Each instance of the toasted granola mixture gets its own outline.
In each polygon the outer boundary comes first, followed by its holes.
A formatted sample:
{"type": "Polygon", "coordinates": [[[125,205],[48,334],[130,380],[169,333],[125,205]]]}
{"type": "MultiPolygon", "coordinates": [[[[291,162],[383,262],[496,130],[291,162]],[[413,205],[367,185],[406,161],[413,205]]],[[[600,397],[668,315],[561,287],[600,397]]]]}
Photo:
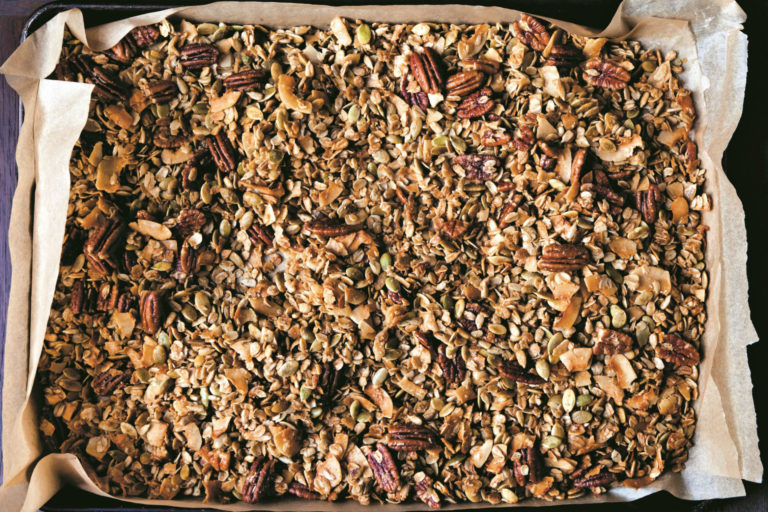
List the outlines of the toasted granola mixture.
{"type": "Polygon", "coordinates": [[[577,37],[525,15],[512,25],[385,24],[335,19],[327,31],[307,26],[284,29],[178,21],[137,28],[111,50],[96,54],[68,35],[55,77],[95,84],[90,116],[71,158],[71,191],[61,268],[38,377],[43,399],[41,429],[49,451],[76,453],[98,486],[116,495],[255,502],[285,493],[308,499],[401,502],[419,498],[432,507],[459,502],[513,503],[531,497],[553,500],[601,493],[616,485],[639,487],[684,466],[695,427],[699,349],[706,316],[705,226],[699,213],[710,208],[695,145],[688,136],[695,117],[691,96],[678,82],[682,61],[632,42],[577,37]]]}

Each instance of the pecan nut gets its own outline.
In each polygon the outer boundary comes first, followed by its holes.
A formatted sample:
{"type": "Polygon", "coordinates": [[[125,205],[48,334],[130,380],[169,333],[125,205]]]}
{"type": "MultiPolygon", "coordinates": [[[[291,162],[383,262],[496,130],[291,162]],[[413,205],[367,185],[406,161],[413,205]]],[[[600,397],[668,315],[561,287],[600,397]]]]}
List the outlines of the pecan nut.
{"type": "Polygon", "coordinates": [[[268,227],[263,226],[259,224],[253,224],[247,231],[248,236],[251,241],[255,245],[262,243],[268,247],[272,247],[273,243],[273,238],[268,227]]]}
{"type": "Polygon", "coordinates": [[[135,304],[134,297],[127,292],[125,292],[119,296],[117,304],[117,308],[118,312],[124,313],[131,310],[135,304]]]}
{"type": "Polygon", "coordinates": [[[500,66],[499,62],[487,59],[466,58],[461,61],[460,64],[464,69],[471,71],[479,71],[488,75],[492,75],[498,72],[500,66]]]}
{"type": "Polygon", "coordinates": [[[368,461],[377,483],[381,489],[388,493],[392,493],[396,491],[400,485],[400,478],[397,466],[388,448],[383,443],[377,443],[376,450],[372,450],[367,457],[368,461]]]}
{"type": "Polygon", "coordinates": [[[91,267],[103,274],[108,273],[110,269],[116,267],[113,258],[113,254],[117,248],[122,238],[125,227],[125,224],[117,218],[113,218],[94,229],[85,244],[83,251],[85,256],[91,267]]]}
{"type": "Polygon", "coordinates": [[[86,295],[86,288],[82,280],[78,280],[73,283],[70,298],[70,308],[74,316],[80,315],[84,310],[86,295]]]}
{"type": "Polygon", "coordinates": [[[495,104],[492,98],[492,92],[490,88],[485,87],[465,98],[458,106],[456,113],[459,118],[465,119],[469,119],[483,116],[494,108],[495,104]]]}
{"type": "Polygon", "coordinates": [[[335,237],[347,235],[358,231],[364,228],[362,224],[349,225],[336,220],[324,218],[319,218],[306,223],[304,227],[310,232],[316,235],[324,237],[335,237]]]}
{"type": "Polygon", "coordinates": [[[182,66],[191,70],[197,70],[215,64],[219,55],[219,50],[213,45],[193,43],[185,45],[179,52],[179,60],[182,66]]]}
{"type": "Polygon", "coordinates": [[[615,474],[608,472],[603,472],[587,477],[577,478],[573,480],[573,486],[577,488],[589,488],[606,486],[615,480],[615,474]]]}
{"type": "MultiPolygon", "coordinates": [[[[187,141],[187,137],[181,134],[172,135],[169,125],[168,126],[157,123],[160,125],[154,130],[153,137],[153,143],[158,147],[166,149],[176,149],[182,146],[187,141]]],[[[163,118],[167,120],[169,118],[163,118]]]]}
{"type": "Polygon", "coordinates": [[[190,190],[200,177],[211,161],[211,154],[207,146],[204,146],[196,151],[190,159],[186,163],[182,171],[182,190],[190,190]]]}
{"type": "Polygon", "coordinates": [[[439,55],[432,48],[426,47],[422,53],[412,52],[409,58],[409,64],[412,75],[424,93],[431,94],[439,93],[443,86],[444,80],[442,65],[439,55]]]}
{"type": "Polygon", "coordinates": [[[593,353],[596,355],[611,355],[617,353],[623,353],[628,351],[631,349],[633,341],[630,335],[623,332],[609,329],[600,329],[598,335],[598,341],[593,348],[593,353]]]}
{"type": "Polygon", "coordinates": [[[207,144],[214,162],[221,171],[225,173],[231,173],[236,169],[238,162],[238,154],[232,145],[227,135],[223,131],[219,131],[215,136],[208,137],[207,144]]]}
{"type": "Polygon", "coordinates": [[[497,172],[502,168],[502,162],[498,157],[490,155],[481,155],[473,154],[471,155],[460,155],[454,158],[453,162],[461,167],[465,172],[465,179],[479,181],[488,181],[497,172]]]}
{"type": "Polygon", "coordinates": [[[485,81],[486,77],[484,73],[477,71],[465,71],[456,73],[449,77],[446,82],[446,94],[450,96],[459,96],[464,97],[475,91],[481,87],[485,81]]]}
{"type": "Polygon", "coordinates": [[[188,208],[181,210],[177,219],[175,229],[180,238],[186,238],[190,235],[201,230],[206,222],[205,214],[199,210],[192,208],[188,208]]]}
{"type": "Polygon", "coordinates": [[[287,492],[302,499],[309,500],[321,500],[322,496],[318,493],[314,491],[307,486],[296,481],[293,481],[288,488],[287,492]]]}
{"type": "Polygon", "coordinates": [[[151,25],[142,26],[136,27],[130,31],[130,35],[138,48],[146,48],[152,44],[160,37],[160,33],[158,29],[151,25]]]}
{"type": "Polygon", "coordinates": [[[89,78],[86,82],[94,84],[94,94],[106,100],[115,101],[122,101],[126,98],[127,90],[126,85],[121,81],[115,73],[102,67],[94,67],[89,78]]]}
{"type": "Polygon", "coordinates": [[[448,221],[444,222],[441,227],[441,234],[451,240],[458,240],[463,237],[470,227],[469,223],[463,221],[458,219],[448,221]]]}
{"type": "Polygon", "coordinates": [[[573,157],[571,166],[570,179],[571,184],[576,186],[576,188],[580,186],[583,170],[586,160],[587,154],[587,150],[583,148],[579,148],[573,157]]]}
{"type": "Polygon", "coordinates": [[[544,51],[550,40],[550,35],[541,21],[527,14],[522,14],[520,21],[517,21],[512,24],[512,29],[514,36],[518,38],[522,43],[537,51],[544,51]]]}
{"type": "Polygon", "coordinates": [[[504,205],[499,216],[499,227],[503,228],[510,224],[512,215],[517,209],[523,197],[521,193],[515,193],[504,205]]]}
{"type": "Polygon", "coordinates": [[[185,241],[180,251],[179,260],[179,266],[181,271],[186,274],[193,274],[197,269],[197,264],[198,260],[197,251],[190,245],[188,241],[185,241]]]}
{"type": "Polygon", "coordinates": [[[242,499],[247,503],[251,504],[259,502],[272,491],[272,481],[275,462],[273,459],[267,460],[260,458],[254,461],[246,478],[242,490],[242,499]]]}
{"type": "Polygon", "coordinates": [[[420,451],[436,447],[438,445],[436,433],[424,426],[409,424],[389,425],[389,440],[388,447],[393,450],[398,451],[420,451]]]}
{"type": "Polygon", "coordinates": [[[494,147],[503,145],[509,142],[511,138],[510,134],[502,130],[498,130],[486,129],[482,134],[480,138],[481,144],[486,147],[494,147]]]}
{"type": "Polygon", "coordinates": [[[463,358],[460,352],[457,352],[453,358],[450,358],[446,355],[445,346],[441,345],[437,355],[438,359],[438,363],[441,368],[444,377],[447,382],[455,384],[461,383],[464,379],[466,374],[466,366],[463,358]]]}
{"type": "Polygon", "coordinates": [[[551,49],[549,54],[544,63],[548,65],[566,68],[571,68],[579,64],[583,60],[582,52],[574,46],[569,44],[563,45],[555,44],[551,49]]]}
{"type": "Polygon", "coordinates": [[[178,92],[178,88],[176,82],[169,80],[155,80],[147,83],[143,90],[144,94],[155,104],[166,103],[175,98],[178,92]]]}
{"type": "Polygon", "coordinates": [[[159,293],[155,291],[143,293],[140,298],[139,309],[143,328],[148,334],[153,335],[159,330],[164,320],[164,307],[159,293]]]}
{"type": "Polygon", "coordinates": [[[522,367],[515,359],[511,360],[504,360],[499,364],[498,369],[500,375],[516,382],[521,382],[530,385],[540,385],[545,383],[546,381],[537,374],[529,371],[522,367]]]}
{"type": "Polygon", "coordinates": [[[534,484],[542,479],[543,465],[539,453],[535,446],[520,449],[514,456],[513,467],[513,473],[516,481],[519,486],[523,487],[527,484],[534,484]]]}
{"type": "Polygon", "coordinates": [[[129,34],[104,53],[112,60],[121,64],[127,64],[131,63],[137,53],[137,49],[132,37],[129,34]]]}
{"type": "Polygon", "coordinates": [[[667,334],[663,336],[663,341],[656,346],[656,355],[663,360],[677,366],[683,365],[688,366],[693,366],[699,363],[700,359],[699,352],[694,345],[675,334],[667,334]]]}
{"type": "Polygon", "coordinates": [[[692,175],[695,171],[700,163],[698,159],[698,151],[696,143],[690,140],[685,144],[685,157],[687,166],[686,171],[688,175],[692,175]]]}
{"type": "Polygon", "coordinates": [[[616,90],[625,88],[631,77],[628,71],[615,63],[596,58],[586,61],[583,77],[586,82],[592,85],[616,90]]]}
{"type": "Polygon", "coordinates": [[[458,321],[459,324],[467,331],[471,333],[480,330],[486,333],[486,329],[484,320],[491,316],[490,310],[480,303],[470,302],[465,305],[464,311],[458,321]]]}
{"type": "Polygon", "coordinates": [[[422,91],[410,92],[408,89],[408,84],[410,83],[410,79],[404,79],[401,86],[401,94],[404,99],[411,105],[420,107],[422,110],[426,110],[429,105],[429,101],[428,97],[426,93],[422,91]]]}
{"type": "Polygon", "coordinates": [[[539,261],[539,269],[550,272],[573,271],[581,269],[589,263],[590,259],[590,255],[588,249],[582,245],[578,244],[560,244],[556,243],[545,246],[542,250],[542,256],[539,261]]]}
{"type": "Polygon", "coordinates": [[[441,508],[441,505],[439,496],[433,487],[433,481],[431,477],[422,472],[414,474],[413,479],[415,483],[414,486],[417,496],[432,509],[437,509],[441,508]]]}
{"type": "Polygon", "coordinates": [[[110,311],[116,308],[119,295],[119,287],[107,282],[102,284],[96,298],[96,309],[103,312],[110,311]]]}
{"type": "Polygon", "coordinates": [[[520,151],[529,151],[534,145],[536,141],[535,136],[532,130],[526,125],[519,125],[519,135],[514,138],[512,142],[516,149],[520,151]]]}
{"type": "Polygon", "coordinates": [[[91,387],[98,396],[107,396],[114,392],[121,384],[130,380],[130,373],[126,371],[121,371],[113,368],[99,374],[91,383],[91,387]]]}
{"type": "Polygon", "coordinates": [[[337,390],[342,386],[344,378],[343,369],[337,369],[333,363],[328,362],[324,364],[322,373],[319,380],[319,387],[323,392],[323,396],[322,400],[323,408],[327,410],[330,406],[337,390]]]}
{"type": "Polygon", "coordinates": [[[585,184],[581,185],[581,190],[593,192],[592,193],[597,197],[605,200],[614,207],[620,207],[624,205],[624,198],[614,191],[609,184],[589,183],[585,184]]]}
{"type": "Polygon", "coordinates": [[[652,224],[656,222],[663,199],[660,190],[656,184],[651,184],[647,190],[643,191],[637,191],[635,195],[635,201],[637,209],[641,212],[644,221],[649,224],[652,224]]]}
{"type": "Polygon", "coordinates": [[[223,80],[223,84],[226,90],[231,91],[246,91],[255,89],[260,86],[265,75],[263,71],[251,69],[247,69],[230,75],[223,80]]]}

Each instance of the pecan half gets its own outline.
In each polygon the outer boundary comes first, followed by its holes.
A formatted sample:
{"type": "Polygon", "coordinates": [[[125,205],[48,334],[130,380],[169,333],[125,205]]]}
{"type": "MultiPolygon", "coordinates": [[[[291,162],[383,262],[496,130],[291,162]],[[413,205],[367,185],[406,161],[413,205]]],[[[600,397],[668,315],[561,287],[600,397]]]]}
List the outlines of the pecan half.
{"type": "Polygon", "coordinates": [[[155,291],[143,293],[140,298],[139,307],[143,329],[150,335],[155,334],[160,328],[164,319],[164,307],[159,293],[155,291]]]}
{"type": "Polygon", "coordinates": [[[503,228],[507,226],[511,221],[510,217],[517,209],[523,197],[521,193],[514,193],[512,196],[504,205],[499,216],[499,227],[503,228]]]}
{"type": "Polygon", "coordinates": [[[494,108],[495,104],[492,98],[492,90],[486,87],[465,98],[458,106],[456,113],[459,118],[468,119],[479,117],[484,115],[494,108]]]}
{"type": "Polygon", "coordinates": [[[521,20],[513,23],[512,28],[513,34],[524,44],[537,51],[541,51],[545,49],[550,40],[550,35],[541,21],[527,14],[522,14],[521,20]]]}
{"type": "Polygon", "coordinates": [[[223,84],[225,89],[233,91],[246,91],[255,89],[260,86],[265,75],[263,71],[251,69],[247,69],[230,75],[223,80],[223,84]]]}
{"type": "Polygon", "coordinates": [[[367,457],[368,461],[377,483],[381,489],[388,493],[392,493],[396,491],[400,485],[400,478],[397,466],[388,448],[383,443],[377,443],[376,450],[372,450],[367,457]]]}
{"type": "Polygon", "coordinates": [[[579,148],[573,157],[572,162],[570,176],[570,182],[578,187],[580,184],[584,165],[586,161],[587,155],[587,150],[583,148],[579,148]]]}
{"type": "Polygon", "coordinates": [[[477,71],[464,71],[451,75],[446,82],[446,94],[452,96],[459,96],[464,97],[475,91],[481,87],[485,81],[486,77],[484,73],[477,71]]]}
{"type": "Polygon", "coordinates": [[[305,224],[304,228],[316,235],[326,237],[334,237],[343,236],[360,230],[363,228],[363,224],[348,225],[338,220],[334,220],[325,218],[318,218],[305,224]]]}
{"type": "Polygon", "coordinates": [[[121,384],[130,380],[130,373],[126,371],[122,371],[112,368],[98,375],[91,383],[91,387],[98,396],[108,396],[118,388],[121,384]]]}
{"type": "Polygon", "coordinates": [[[193,274],[197,269],[197,264],[198,260],[197,251],[192,247],[188,241],[185,241],[182,246],[179,256],[179,266],[181,271],[186,274],[193,274]]]}
{"type": "Polygon", "coordinates": [[[542,250],[542,254],[538,266],[541,270],[553,272],[570,271],[579,270],[589,263],[590,257],[588,249],[582,245],[578,244],[560,244],[556,243],[545,246],[542,250]]]}
{"type": "Polygon", "coordinates": [[[159,38],[160,34],[159,30],[155,27],[151,25],[142,26],[136,27],[130,31],[130,35],[138,48],[145,48],[151,45],[159,38]]]}
{"type": "Polygon", "coordinates": [[[491,316],[491,312],[482,304],[474,302],[470,302],[465,305],[464,311],[458,321],[459,324],[469,333],[480,330],[486,332],[486,327],[484,321],[479,327],[478,324],[477,318],[480,314],[486,319],[491,316]]]}
{"type": "Polygon", "coordinates": [[[231,173],[236,169],[238,162],[238,154],[232,145],[229,139],[224,131],[220,131],[214,136],[207,137],[207,144],[214,162],[221,171],[225,173],[231,173]]]}
{"type": "Polygon", "coordinates": [[[441,508],[441,505],[439,496],[433,487],[433,479],[423,472],[417,472],[413,477],[415,484],[414,486],[417,496],[432,509],[437,509],[441,508]]]}
{"type": "Polygon", "coordinates": [[[511,139],[510,134],[502,130],[498,130],[486,129],[482,134],[480,139],[483,146],[489,147],[493,147],[502,145],[508,143],[511,139]]]}
{"type": "Polygon", "coordinates": [[[246,478],[242,490],[242,499],[247,503],[253,504],[259,502],[272,491],[272,480],[275,461],[271,459],[266,461],[263,457],[254,461],[246,478]]]}
{"type": "Polygon", "coordinates": [[[181,210],[177,219],[175,229],[180,238],[186,238],[190,235],[201,230],[206,222],[205,214],[199,210],[192,208],[188,208],[181,210]]]}
{"type": "Polygon", "coordinates": [[[596,355],[603,355],[601,354],[611,355],[617,353],[623,353],[629,351],[632,346],[633,341],[630,335],[623,332],[609,329],[600,329],[598,336],[598,341],[593,348],[593,353],[596,355]]]}
{"type": "Polygon", "coordinates": [[[467,180],[485,181],[490,179],[498,170],[502,168],[502,162],[498,157],[490,155],[481,155],[473,154],[471,155],[460,155],[454,158],[453,162],[465,170],[465,176],[467,180]]]}
{"type": "Polygon", "coordinates": [[[517,452],[514,457],[513,468],[513,473],[516,481],[519,486],[523,487],[528,483],[533,484],[541,480],[543,465],[537,449],[533,446],[524,448],[517,452]]]}
{"type": "Polygon", "coordinates": [[[441,234],[445,236],[449,239],[454,241],[462,238],[469,228],[469,224],[468,223],[458,219],[448,221],[444,222],[441,227],[441,234]]]}
{"type": "Polygon", "coordinates": [[[602,60],[598,58],[594,58],[586,61],[583,77],[585,81],[594,86],[618,90],[626,87],[631,77],[628,71],[613,62],[602,60]]]}
{"type": "Polygon", "coordinates": [[[438,351],[438,363],[441,368],[444,377],[448,383],[458,384],[464,380],[466,373],[466,366],[460,352],[457,352],[453,358],[448,358],[445,352],[445,346],[441,345],[438,351]]]}
{"type": "Polygon", "coordinates": [[[131,63],[137,53],[137,49],[132,37],[129,34],[104,53],[112,60],[122,64],[127,64],[131,63]]]}
{"type": "Polygon", "coordinates": [[[528,151],[532,148],[536,141],[535,136],[532,130],[526,125],[518,125],[520,135],[514,138],[512,142],[516,149],[520,151],[528,151]]]}
{"type": "Polygon", "coordinates": [[[555,44],[551,49],[549,55],[545,60],[545,64],[555,66],[566,68],[570,68],[579,64],[583,59],[582,52],[574,46],[569,44],[563,45],[555,44]]]}
{"type": "Polygon", "coordinates": [[[119,289],[117,285],[114,285],[108,282],[104,282],[100,287],[96,300],[96,309],[103,312],[110,311],[116,308],[119,294],[119,289]]]}
{"type": "Polygon", "coordinates": [[[129,292],[125,292],[119,296],[117,304],[117,310],[122,313],[127,312],[131,310],[135,304],[134,298],[129,292]]]}
{"type": "Polygon", "coordinates": [[[73,283],[70,298],[70,309],[74,315],[80,315],[84,310],[85,302],[86,288],[82,280],[78,280],[73,283]]]}
{"type": "Polygon", "coordinates": [[[606,486],[615,480],[615,474],[608,472],[602,472],[588,477],[578,478],[573,481],[573,486],[577,488],[589,488],[606,486]]]}
{"type": "Polygon", "coordinates": [[[540,385],[545,383],[546,381],[537,374],[529,371],[522,367],[515,359],[511,360],[505,360],[500,363],[498,367],[499,373],[504,377],[517,382],[520,382],[531,385],[540,385]]]}
{"type": "Polygon", "coordinates": [[[182,171],[182,188],[185,190],[190,190],[200,177],[203,171],[211,161],[211,154],[207,146],[204,146],[196,151],[190,160],[187,161],[182,171]]]}
{"type": "Polygon", "coordinates": [[[700,359],[700,354],[694,345],[675,334],[666,334],[661,342],[656,347],[656,355],[663,360],[677,366],[682,365],[693,366],[699,363],[700,359]]]}
{"type": "Polygon", "coordinates": [[[194,43],[185,45],[179,52],[179,60],[182,66],[188,69],[193,70],[201,69],[208,66],[215,64],[219,55],[219,51],[216,47],[211,45],[194,43]]]}
{"type": "Polygon", "coordinates": [[[637,208],[641,213],[644,221],[649,224],[652,224],[656,222],[660,208],[663,202],[663,199],[660,190],[656,184],[651,184],[647,190],[643,191],[637,191],[635,195],[635,203],[637,208]]]}
{"type": "Polygon", "coordinates": [[[408,91],[408,83],[410,83],[410,79],[407,78],[402,81],[401,88],[401,94],[404,99],[411,105],[420,107],[422,110],[426,110],[429,105],[428,97],[426,93],[422,91],[412,92],[414,93],[408,91]]]}
{"type": "MultiPolygon", "coordinates": [[[[182,146],[188,138],[181,134],[174,135],[172,134],[169,126],[168,126],[159,123],[153,134],[153,142],[158,147],[166,149],[176,149],[182,146]]],[[[163,118],[167,120],[169,118],[163,118]]]]}
{"type": "Polygon", "coordinates": [[[479,71],[488,75],[492,75],[498,72],[500,66],[499,62],[487,59],[466,58],[461,61],[460,64],[464,69],[472,71],[479,71]]]}
{"type": "Polygon", "coordinates": [[[100,226],[95,228],[86,242],[83,251],[85,256],[91,267],[103,274],[108,273],[115,265],[112,259],[113,254],[122,238],[125,227],[125,224],[117,218],[113,218],[100,226]]]}
{"type": "Polygon", "coordinates": [[[91,78],[87,82],[94,84],[94,94],[106,100],[117,101],[121,101],[125,99],[127,92],[126,85],[119,79],[117,75],[111,71],[101,67],[95,67],[91,74],[91,78]]]}
{"type": "Polygon", "coordinates": [[[436,434],[430,429],[423,426],[409,424],[389,425],[389,440],[388,447],[393,450],[398,451],[419,451],[424,450],[438,446],[436,434]]]}
{"type": "Polygon", "coordinates": [[[539,164],[541,168],[548,171],[553,169],[556,164],[559,153],[558,149],[553,145],[544,141],[538,141],[537,144],[543,153],[539,159],[539,164]]]}
{"type": "Polygon", "coordinates": [[[581,186],[581,190],[592,192],[598,198],[604,199],[614,207],[620,207],[624,205],[624,198],[614,191],[609,184],[591,183],[586,183],[581,186]]]}
{"type": "Polygon", "coordinates": [[[422,53],[412,52],[409,58],[409,64],[412,75],[424,93],[431,94],[439,93],[444,83],[442,64],[438,55],[432,48],[426,47],[422,53]]]}
{"type": "Polygon", "coordinates": [[[256,223],[251,226],[247,231],[248,236],[251,241],[254,245],[262,243],[268,247],[272,247],[273,242],[272,240],[272,236],[268,228],[256,223]]]}
{"type": "Polygon", "coordinates": [[[147,83],[143,90],[145,94],[151,101],[151,102],[156,104],[168,102],[175,98],[178,92],[178,88],[176,82],[169,80],[156,80],[147,83]]]}
{"type": "Polygon", "coordinates": [[[293,481],[290,485],[287,492],[293,495],[303,499],[310,500],[321,500],[322,496],[318,493],[314,491],[307,486],[296,481],[293,481]]]}

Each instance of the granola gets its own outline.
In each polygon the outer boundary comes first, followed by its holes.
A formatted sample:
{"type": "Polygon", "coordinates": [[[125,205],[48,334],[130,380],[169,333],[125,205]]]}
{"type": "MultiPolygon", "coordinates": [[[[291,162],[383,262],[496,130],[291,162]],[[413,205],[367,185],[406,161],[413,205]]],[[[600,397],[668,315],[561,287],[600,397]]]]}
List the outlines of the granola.
{"type": "Polygon", "coordinates": [[[98,486],[115,495],[255,502],[286,495],[306,499],[399,502],[418,499],[433,507],[460,502],[513,503],[530,497],[555,500],[649,484],[665,471],[681,471],[692,443],[708,275],[704,260],[706,230],[700,214],[711,206],[691,130],[695,117],[692,98],[676,78],[683,65],[673,51],[663,54],[631,40],[611,41],[573,35],[527,15],[511,25],[385,24],[335,18],[328,30],[304,26],[285,29],[180,21],[135,29],[112,49],[98,54],[67,34],[56,77],[95,85],[89,118],[71,157],[71,193],[61,267],[38,377],[43,402],[40,426],[48,450],[77,454],[98,486]]]}

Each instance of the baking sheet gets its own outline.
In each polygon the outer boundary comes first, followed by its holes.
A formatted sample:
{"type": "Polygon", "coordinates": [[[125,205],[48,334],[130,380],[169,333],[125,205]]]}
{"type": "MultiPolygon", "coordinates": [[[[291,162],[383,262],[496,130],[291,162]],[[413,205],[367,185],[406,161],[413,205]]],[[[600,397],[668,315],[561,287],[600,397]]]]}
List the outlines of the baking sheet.
{"type": "MultiPolygon", "coordinates": [[[[66,482],[101,495],[105,494],[90,481],[74,455],[55,454],[36,460],[42,455],[36,420],[36,408],[30,396],[56,282],[68,200],[70,152],[86,120],[91,85],[44,80],[53,70],[60,54],[64,26],[94,50],[108,49],[135,26],[156,22],[172,14],[196,21],[263,24],[275,27],[310,24],[325,27],[335,15],[384,22],[440,21],[458,23],[510,22],[519,18],[519,12],[503,8],[454,5],[336,7],[300,4],[222,2],[150,13],[86,30],[78,9],[59,14],[29,38],[0,69],[23,100],[26,114],[17,149],[19,181],[13,204],[9,237],[13,270],[6,342],[3,430],[5,487],[0,492],[0,497],[10,510],[36,510],[66,482]]],[[[626,501],[664,488],[680,498],[705,499],[743,495],[742,479],[758,481],[762,478],[749,373],[745,346],[758,338],[748,316],[746,269],[746,237],[743,208],[721,167],[722,155],[741,115],[746,75],[746,36],[740,31],[745,15],[734,1],[628,0],[621,4],[610,25],[602,31],[552,20],[566,30],[592,36],[631,37],[652,48],[675,49],[686,62],[683,82],[694,94],[698,117],[694,133],[703,167],[708,169],[707,191],[712,195],[714,209],[702,217],[709,227],[707,261],[710,278],[707,330],[702,341],[704,356],[700,369],[700,397],[695,406],[699,420],[689,463],[683,473],[666,475],[644,490],[615,489],[597,501],[626,501]]],[[[283,500],[256,505],[205,505],[228,510],[328,510],[360,508],[356,502],[336,503],[283,500]]],[[[199,507],[199,501],[130,500],[136,503],[199,507]]],[[[371,509],[423,510],[421,503],[395,506],[373,505],[371,509]]],[[[488,504],[465,504],[446,508],[483,508],[488,504]]],[[[525,501],[526,506],[547,505],[544,501],[525,501]]],[[[589,497],[570,501],[580,503],[595,501],[589,497]]]]}

